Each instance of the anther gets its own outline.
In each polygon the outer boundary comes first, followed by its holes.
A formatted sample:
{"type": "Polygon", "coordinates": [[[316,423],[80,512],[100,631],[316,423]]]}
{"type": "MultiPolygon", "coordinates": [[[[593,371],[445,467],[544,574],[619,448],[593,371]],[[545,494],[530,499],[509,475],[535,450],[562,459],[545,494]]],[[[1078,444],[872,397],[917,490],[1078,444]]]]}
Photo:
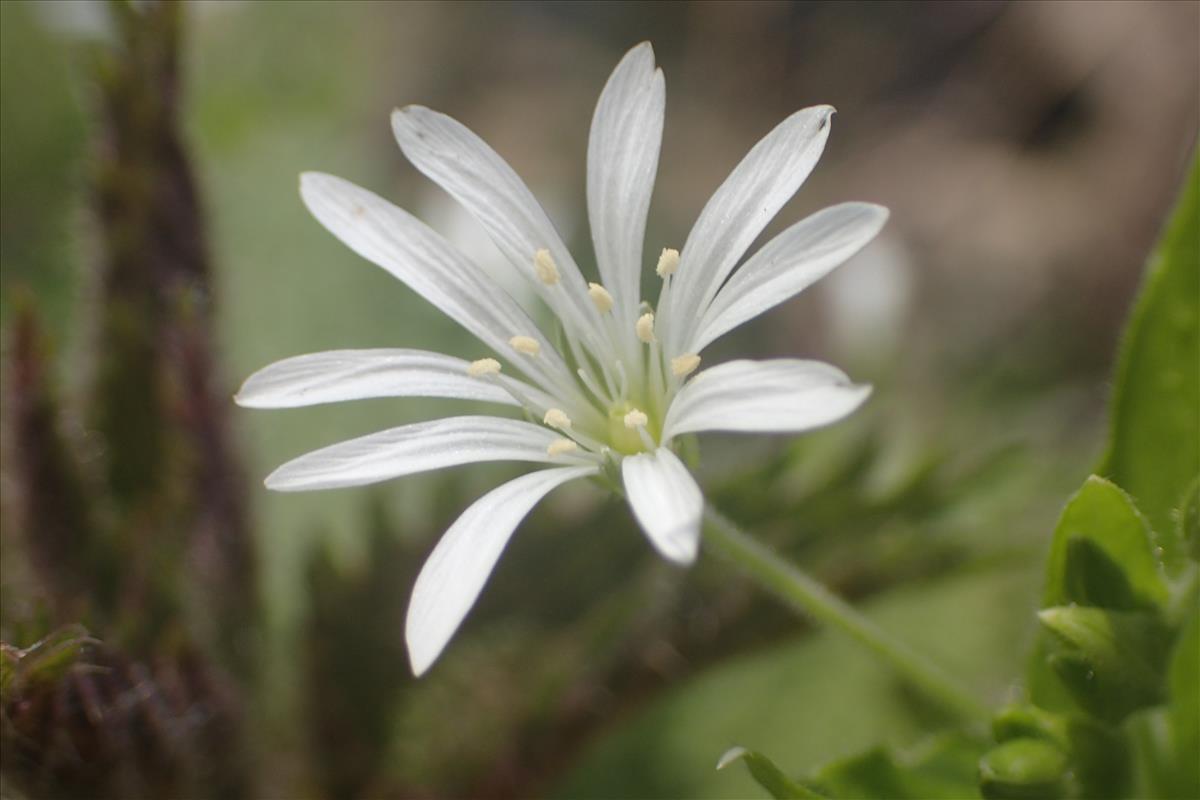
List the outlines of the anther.
{"type": "Polygon", "coordinates": [[[559,281],[559,272],[556,264],[548,249],[543,248],[536,251],[534,259],[534,268],[538,278],[543,284],[550,285],[556,285],[559,281]]]}
{"type": "Polygon", "coordinates": [[[695,371],[701,362],[700,356],[696,354],[685,354],[671,360],[671,369],[673,374],[677,377],[685,377],[695,371]]]}
{"type": "Polygon", "coordinates": [[[614,302],[611,295],[601,284],[595,283],[588,283],[588,293],[598,311],[602,314],[608,312],[613,306],[614,302]]]}
{"type": "Polygon", "coordinates": [[[661,254],[656,267],[656,272],[660,278],[664,278],[675,273],[679,267],[680,259],[680,255],[678,250],[671,248],[664,248],[661,254]]]}
{"type": "Polygon", "coordinates": [[[537,355],[540,350],[540,345],[538,341],[532,337],[521,335],[510,337],[509,344],[516,350],[524,354],[531,355],[537,355]]]}
{"type": "Polygon", "coordinates": [[[643,342],[649,344],[654,342],[654,313],[647,312],[638,318],[635,324],[635,331],[638,339],[643,342]]]}
{"type": "Polygon", "coordinates": [[[572,423],[567,414],[560,409],[552,408],[545,412],[543,419],[543,423],[551,427],[566,430],[572,428],[572,423]]]}
{"type": "Polygon", "coordinates": [[[625,427],[632,430],[647,425],[648,421],[647,415],[643,412],[637,409],[633,409],[624,415],[623,419],[625,427]]]}
{"type": "Polygon", "coordinates": [[[560,438],[551,442],[547,448],[547,454],[552,457],[555,457],[576,451],[578,447],[577,443],[567,438],[560,438]]]}
{"type": "Polygon", "coordinates": [[[467,369],[468,375],[472,377],[481,377],[487,375],[493,375],[501,372],[501,366],[499,362],[492,358],[484,358],[472,362],[467,369]]]}

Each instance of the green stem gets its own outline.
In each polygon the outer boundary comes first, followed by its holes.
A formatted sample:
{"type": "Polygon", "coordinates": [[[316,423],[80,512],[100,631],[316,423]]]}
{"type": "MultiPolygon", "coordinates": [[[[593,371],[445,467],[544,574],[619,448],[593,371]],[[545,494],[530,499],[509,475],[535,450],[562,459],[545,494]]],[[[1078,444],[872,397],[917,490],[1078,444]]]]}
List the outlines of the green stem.
{"type": "Polygon", "coordinates": [[[942,705],[965,717],[985,720],[992,712],[935,665],[877,627],[851,605],[834,594],[817,581],[745,533],[714,509],[706,507],[706,544],[715,552],[719,553],[751,576],[758,585],[789,605],[822,623],[839,629],[870,650],[942,705]]]}

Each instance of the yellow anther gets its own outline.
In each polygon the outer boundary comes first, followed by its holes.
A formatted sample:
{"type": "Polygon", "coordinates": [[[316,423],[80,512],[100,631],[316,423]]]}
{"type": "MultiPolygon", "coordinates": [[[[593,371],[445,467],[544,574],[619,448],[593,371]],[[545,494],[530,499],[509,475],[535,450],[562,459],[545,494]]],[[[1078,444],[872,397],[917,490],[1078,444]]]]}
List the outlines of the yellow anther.
{"type": "Polygon", "coordinates": [[[513,348],[519,352],[530,355],[537,355],[540,350],[540,345],[538,341],[532,337],[521,335],[510,337],[509,343],[513,348]]]}
{"type": "Polygon", "coordinates": [[[572,428],[572,423],[567,414],[560,409],[554,408],[547,410],[542,421],[548,426],[564,430],[572,428]]]}
{"type": "Polygon", "coordinates": [[[671,360],[671,369],[673,374],[677,377],[685,377],[695,371],[701,362],[700,356],[696,354],[685,354],[671,360]]]}
{"type": "Polygon", "coordinates": [[[556,264],[548,249],[543,248],[538,250],[535,254],[534,261],[534,268],[538,278],[543,283],[547,285],[556,285],[559,281],[559,272],[556,264]]]}
{"type": "Polygon", "coordinates": [[[492,358],[484,358],[472,362],[467,369],[468,375],[472,377],[481,377],[487,375],[498,374],[501,370],[501,366],[499,362],[492,358]]]}
{"type": "Polygon", "coordinates": [[[603,314],[609,311],[613,307],[614,301],[610,293],[601,285],[597,283],[588,283],[588,293],[598,311],[603,314]]]}
{"type": "Polygon", "coordinates": [[[656,267],[656,272],[660,278],[664,278],[675,273],[679,267],[680,259],[680,255],[678,250],[671,248],[664,248],[661,254],[656,267]]]}
{"type": "Polygon", "coordinates": [[[633,409],[624,415],[623,419],[625,427],[632,430],[644,426],[648,423],[648,418],[646,414],[638,409],[633,409]]]}
{"type": "Polygon", "coordinates": [[[654,342],[654,313],[647,312],[638,318],[635,324],[635,331],[638,339],[643,342],[649,344],[654,342]]]}
{"type": "Polygon", "coordinates": [[[579,448],[575,441],[565,438],[559,438],[550,443],[547,449],[547,454],[552,457],[555,457],[576,451],[579,448]]]}

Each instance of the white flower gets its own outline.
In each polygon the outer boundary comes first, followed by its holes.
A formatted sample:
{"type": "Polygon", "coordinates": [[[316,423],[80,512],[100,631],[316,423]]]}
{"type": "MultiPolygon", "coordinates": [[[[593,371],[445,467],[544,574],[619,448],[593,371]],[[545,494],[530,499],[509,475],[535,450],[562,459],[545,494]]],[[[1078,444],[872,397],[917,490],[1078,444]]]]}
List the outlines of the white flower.
{"type": "Polygon", "coordinates": [[[856,409],[870,392],[830,365],[806,360],[732,361],[700,370],[703,349],[718,337],[800,292],[864,246],[882,227],[888,211],[876,205],[849,202],[819,212],[786,229],[734,271],[746,250],[812,170],[826,142],[833,108],[806,108],[787,118],[753,148],[708,202],[680,251],[665,247],[654,265],[643,264],[644,231],[661,142],[665,98],[664,79],[646,42],[625,55],[601,94],[592,123],[588,149],[587,199],[600,283],[588,283],[537,201],[510,167],[477,136],[452,118],[416,105],[392,113],[394,134],[408,159],[470,212],[558,318],[564,344],[561,351],[490,278],[423,223],[374,194],[329,174],[305,173],[301,180],[301,197],[319,222],[358,254],[383,267],[476,336],[487,349],[476,362],[409,349],[333,351],[295,357],[270,365],[247,379],[236,400],[243,406],[279,408],[372,397],[417,396],[479,400],[523,409],[528,421],[502,416],[462,416],[403,426],[336,444],[289,461],[265,479],[269,489],[292,491],[360,485],[468,462],[507,460],[551,465],[495,488],[471,505],[443,536],[416,581],[407,617],[406,638],[414,672],[420,676],[436,659],[474,602],[516,526],[540,499],[566,481],[605,474],[621,485],[641,529],[664,557],[685,565],[696,557],[703,505],[701,490],[671,447],[677,436],[701,431],[798,432],[829,424],[856,409]],[[642,274],[659,285],[657,304],[643,300],[642,274]]]}

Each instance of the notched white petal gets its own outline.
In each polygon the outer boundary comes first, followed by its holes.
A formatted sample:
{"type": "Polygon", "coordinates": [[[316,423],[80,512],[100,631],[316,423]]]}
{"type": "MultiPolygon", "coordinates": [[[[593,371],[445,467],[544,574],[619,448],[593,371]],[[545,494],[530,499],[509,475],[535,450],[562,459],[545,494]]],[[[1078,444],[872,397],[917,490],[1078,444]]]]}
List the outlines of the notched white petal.
{"type": "Polygon", "coordinates": [[[888,209],[871,203],[851,202],[821,210],[792,226],[774,238],[756,253],[722,286],[704,315],[689,349],[699,351],[721,335],[796,295],[857,253],[879,233],[888,218],[888,209]]]}
{"type": "Polygon", "coordinates": [[[451,195],[482,225],[501,252],[521,275],[526,276],[545,300],[552,292],[551,286],[561,281],[566,290],[564,302],[569,303],[578,316],[577,324],[589,326],[594,323],[595,312],[586,293],[586,285],[578,268],[546,213],[514,170],[478,136],[453,118],[422,106],[411,105],[392,113],[393,132],[404,154],[415,167],[451,195]]]}
{"type": "Polygon", "coordinates": [[[820,362],[791,359],[761,361],[739,360],[715,366],[698,374],[682,388],[669,409],[664,424],[664,440],[689,432],[710,431],[755,432],[799,432],[824,426],[845,417],[859,407],[870,393],[870,386],[854,385],[846,375],[835,367],[820,362]]]}
{"type": "Polygon", "coordinates": [[[525,475],[494,489],[473,503],[444,534],[423,567],[415,583],[406,618],[405,638],[414,675],[421,676],[438,657],[473,605],[516,528],[533,507],[548,493],[563,483],[595,473],[596,467],[572,467],[545,470],[525,475]]]}
{"type": "MultiPolygon", "coordinates": [[[[556,438],[555,433],[547,428],[524,421],[486,416],[461,416],[402,426],[335,444],[301,456],[279,467],[265,481],[267,488],[279,491],[299,491],[365,485],[411,474],[474,462],[501,461],[550,462],[546,449],[556,438]]],[[[555,463],[566,461],[581,465],[586,462],[575,456],[566,455],[555,458],[555,463]]]]}
{"type": "Polygon", "coordinates": [[[359,399],[386,397],[428,397],[478,400],[515,405],[515,400],[497,384],[470,378],[467,361],[436,353],[404,349],[366,349],[329,351],[292,357],[274,363],[252,374],[244,383],[234,399],[239,405],[252,408],[288,408],[359,399]]]}
{"type": "Polygon", "coordinates": [[[798,111],[786,119],[756,144],[709,200],[689,235],[681,254],[680,271],[670,296],[670,337],[667,343],[668,349],[679,351],[684,343],[692,339],[699,322],[699,314],[709,303],[719,287],[758,235],[806,179],[820,157],[828,137],[833,108],[829,106],[818,106],[798,111]]]}
{"type": "Polygon", "coordinates": [[[694,562],[698,548],[703,501],[703,496],[696,482],[677,456],[665,446],[651,453],[643,453],[625,457],[622,462],[622,476],[627,498],[637,520],[651,542],[663,556],[677,563],[686,565],[694,562]]]}
{"type": "Polygon", "coordinates": [[[525,361],[517,367],[544,387],[570,379],[561,358],[546,339],[535,333],[536,325],[505,292],[433,230],[403,210],[367,190],[335,176],[310,172],[301,176],[301,195],[307,207],[319,222],[357,254],[381,266],[497,352],[505,352],[511,332],[522,330],[538,337],[543,358],[525,361]]]}
{"type": "Polygon", "coordinates": [[[645,225],[660,153],[665,106],[665,83],[661,70],[656,69],[653,49],[647,41],[631,49],[614,70],[599,98],[592,121],[588,145],[587,166],[587,192],[589,221],[601,278],[616,300],[618,317],[627,325],[632,321],[639,295],[645,225]]]}

